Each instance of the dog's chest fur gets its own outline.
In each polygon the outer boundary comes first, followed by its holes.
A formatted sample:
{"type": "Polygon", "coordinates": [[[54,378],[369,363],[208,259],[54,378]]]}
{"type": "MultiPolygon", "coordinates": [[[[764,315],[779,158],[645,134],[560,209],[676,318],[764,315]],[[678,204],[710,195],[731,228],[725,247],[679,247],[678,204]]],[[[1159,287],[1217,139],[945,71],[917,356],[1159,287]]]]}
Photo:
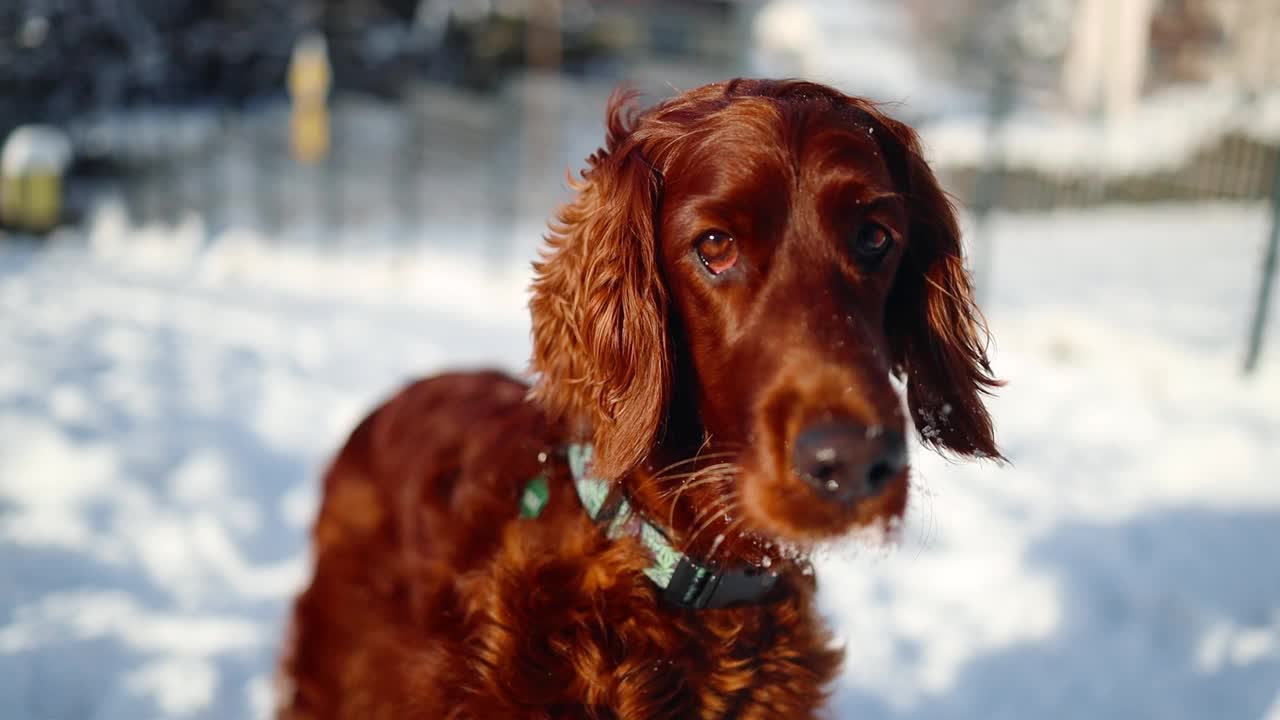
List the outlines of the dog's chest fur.
{"type": "Polygon", "coordinates": [[[292,637],[282,675],[284,718],[440,717],[471,718],[720,718],[811,717],[840,661],[811,609],[812,587],[806,578],[785,576],[783,598],[768,604],[721,610],[687,611],[662,605],[643,570],[647,558],[633,541],[608,541],[586,517],[563,468],[550,472],[550,501],[537,519],[519,518],[519,493],[526,479],[543,470],[536,457],[561,432],[522,400],[522,386],[495,375],[465,383],[422,383],[396,396],[357,430],[327,475],[324,502],[315,531],[316,576],[296,607],[292,637]],[[461,422],[433,424],[421,414],[426,410],[463,416],[461,422]]]}

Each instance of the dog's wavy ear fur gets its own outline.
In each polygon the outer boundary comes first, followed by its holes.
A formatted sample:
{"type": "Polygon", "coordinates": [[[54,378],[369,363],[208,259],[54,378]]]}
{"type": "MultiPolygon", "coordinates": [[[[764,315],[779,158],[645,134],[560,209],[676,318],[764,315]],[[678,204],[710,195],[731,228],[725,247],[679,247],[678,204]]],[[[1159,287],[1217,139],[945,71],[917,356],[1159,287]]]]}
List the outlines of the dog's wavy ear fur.
{"type": "Polygon", "coordinates": [[[909,232],[906,254],[899,269],[886,311],[886,330],[893,350],[895,370],[905,377],[910,411],[926,445],[963,456],[1001,458],[983,397],[1002,383],[994,378],[986,355],[989,334],[974,299],[972,284],[964,263],[959,228],[954,209],[925,160],[916,133],[905,125],[877,113],[876,119],[889,131],[883,140],[890,163],[907,204],[909,232]]]}
{"type": "Polygon", "coordinates": [[[584,434],[589,427],[594,445],[593,468],[602,477],[617,477],[636,465],[654,443],[666,403],[669,379],[667,337],[665,327],[666,295],[658,265],[654,216],[660,181],[641,155],[632,134],[638,120],[629,110],[631,93],[615,93],[608,104],[606,146],[590,157],[581,181],[569,180],[577,196],[560,210],[541,260],[535,263],[531,302],[533,345],[531,368],[535,375],[532,397],[556,417],[565,419],[584,434]]]}

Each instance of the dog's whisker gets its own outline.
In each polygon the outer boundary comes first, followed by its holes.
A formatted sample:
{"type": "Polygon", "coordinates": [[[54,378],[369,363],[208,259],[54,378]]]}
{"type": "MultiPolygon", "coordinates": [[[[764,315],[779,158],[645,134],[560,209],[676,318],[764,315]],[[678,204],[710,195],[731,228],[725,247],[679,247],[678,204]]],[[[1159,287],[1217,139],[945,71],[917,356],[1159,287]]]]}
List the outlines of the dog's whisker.
{"type": "Polygon", "coordinates": [[[727,515],[727,511],[736,504],[736,493],[729,492],[722,496],[695,517],[696,528],[687,541],[689,546],[693,546],[701,535],[717,521],[722,519],[727,515]],[[705,519],[701,516],[705,515],[705,519]]]}
{"type": "Polygon", "coordinates": [[[661,489],[656,496],[658,500],[672,499],[673,506],[684,492],[691,488],[703,486],[728,480],[736,476],[741,470],[731,462],[721,462],[692,471],[665,475],[660,478],[664,484],[675,483],[671,486],[661,489]]]}
{"type": "Polygon", "coordinates": [[[724,473],[701,479],[691,482],[682,483],[679,487],[675,489],[675,493],[670,502],[670,506],[668,522],[669,526],[674,524],[674,515],[680,499],[687,490],[712,484],[722,483],[731,480],[735,475],[731,473],[724,473]]]}
{"type": "MultiPolygon", "coordinates": [[[[702,477],[714,475],[734,475],[741,471],[737,466],[731,463],[719,463],[695,471],[664,476],[660,478],[664,483],[679,480],[688,481],[702,477]]],[[[669,493],[675,489],[669,489],[662,492],[669,493]]]]}
{"type": "Polygon", "coordinates": [[[633,483],[632,487],[633,493],[642,495],[655,488],[656,498],[660,500],[675,492],[691,478],[698,478],[707,474],[705,470],[695,472],[683,473],[660,477],[647,477],[633,483]],[[666,487],[672,483],[677,483],[673,486],[666,487]]]}
{"type": "Polygon", "coordinates": [[[675,473],[654,478],[654,480],[665,482],[670,482],[676,480],[682,480],[712,474],[720,473],[724,471],[736,467],[731,463],[717,463],[717,464],[709,466],[693,471],[679,473],[675,473]]]}
{"type": "Polygon", "coordinates": [[[715,538],[711,547],[707,554],[708,559],[714,558],[725,538],[725,534],[721,533],[715,538]]]}
{"type": "Polygon", "coordinates": [[[692,524],[696,527],[708,517],[714,517],[720,515],[729,501],[730,493],[718,496],[709,504],[695,509],[692,524]]]}
{"type": "Polygon", "coordinates": [[[731,479],[738,473],[730,472],[718,472],[703,476],[693,476],[689,479],[675,487],[670,488],[658,494],[658,498],[663,499],[672,498],[673,502],[677,501],[684,492],[690,489],[731,479]]]}
{"type": "Polygon", "coordinates": [[[701,454],[701,451],[693,456],[676,461],[653,474],[660,477],[671,470],[684,465],[704,460],[731,456],[737,454],[737,451],[730,450],[728,451],[719,451],[712,453],[701,454]]]}
{"type": "Polygon", "coordinates": [[[738,472],[737,467],[730,463],[718,463],[707,467],[692,471],[645,478],[636,485],[637,490],[646,490],[656,484],[666,485],[676,483],[670,487],[660,488],[657,492],[657,500],[663,500],[681,492],[684,487],[707,477],[731,477],[738,472]]]}
{"type": "MultiPolygon", "coordinates": [[[[682,465],[695,461],[699,458],[688,458],[668,466],[660,472],[645,476],[639,479],[634,486],[635,491],[646,489],[651,485],[668,482],[707,472],[710,468],[728,464],[723,462],[703,468],[677,473],[668,472],[682,465]]],[[[714,453],[700,458],[709,460],[734,455],[734,453],[714,453]]]]}

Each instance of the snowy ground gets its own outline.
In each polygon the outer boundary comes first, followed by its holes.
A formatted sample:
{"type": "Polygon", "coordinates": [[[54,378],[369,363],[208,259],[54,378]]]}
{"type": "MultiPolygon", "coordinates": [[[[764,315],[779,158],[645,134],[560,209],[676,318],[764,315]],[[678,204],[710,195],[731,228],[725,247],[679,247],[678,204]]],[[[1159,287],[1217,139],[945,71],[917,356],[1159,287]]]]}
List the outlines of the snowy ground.
{"type": "MultiPolygon", "coordinates": [[[[288,601],[308,574],[305,535],[315,505],[317,471],[361,413],[410,376],[476,363],[520,370],[529,346],[523,292],[530,226],[508,263],[478,262],[463,227],[447,230],[456,247],[270,244],[240,233],[209,239],[197,220],[172,228],[136,229],[108,213],[87,236],[63,234],[46,247],[0,237],[0,717],[12,720],[263,717],[270,705],[269,677],[288,601]]],[[[1242,342],[1267,218],[1261,208],[1213,206],[997,218],[991,320],[996,337],[996,369],[1010,383],[992,405],[1010,467],[961,466],[918,454],[917,488],[903,540],[893,549],[846,549],[822,560],[819,576],[826,610],[849,648],[836,717],[955,718],[1280,718],[1280,352],[1280,322],[1272,322],[1270,354],[1253,380],[1239,377],[1242,342]]]]}

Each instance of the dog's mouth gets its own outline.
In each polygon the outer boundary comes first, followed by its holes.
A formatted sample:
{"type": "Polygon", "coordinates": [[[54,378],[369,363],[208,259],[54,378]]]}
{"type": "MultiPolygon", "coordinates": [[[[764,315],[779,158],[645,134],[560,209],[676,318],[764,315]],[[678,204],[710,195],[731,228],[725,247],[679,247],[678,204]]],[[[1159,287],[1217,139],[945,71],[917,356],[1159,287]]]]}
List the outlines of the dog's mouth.
{"type": "Polygon", "coordinates": [[[659,520],[679,530],[685,549],[713,564],[767,564],[772,560],[803,556],[820,544],[841,540],[865,529],[881,534],[893,530],[904,513],[908,496],[909,467],[904,460],[859,463],[846,453],[830,452],[827,443],[819,442],[815,448],[792,442],[795,454],[811,454],[815,462],[803,470],[783,462],[763,462],[758,447],[735,453],[708,453],[695,469],[684,470],[683,477],[669,477],[661,494],[672,501],[670,516],[659,520]]]}

